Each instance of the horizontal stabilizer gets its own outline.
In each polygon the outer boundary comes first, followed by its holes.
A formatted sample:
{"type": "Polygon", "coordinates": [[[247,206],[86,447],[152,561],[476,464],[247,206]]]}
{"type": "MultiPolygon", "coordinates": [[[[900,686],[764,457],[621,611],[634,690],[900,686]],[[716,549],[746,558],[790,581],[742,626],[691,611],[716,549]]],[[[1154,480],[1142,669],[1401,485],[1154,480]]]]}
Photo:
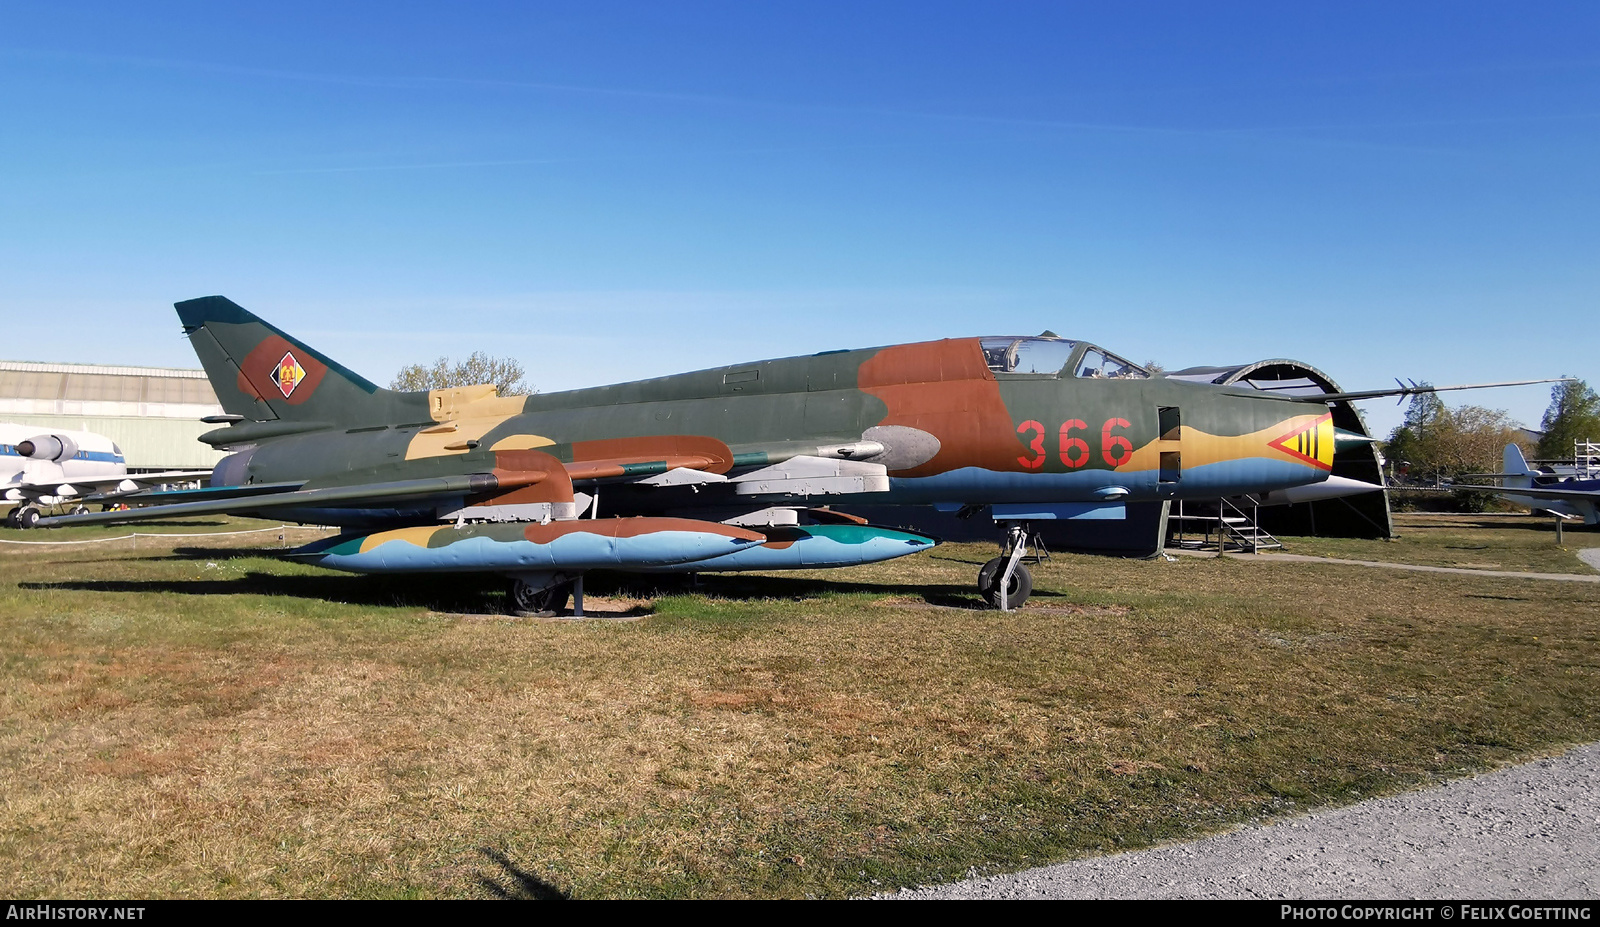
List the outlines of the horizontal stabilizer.
{"type": "Polygon", "coordinates": [[[261,483],[232,486],[216,486],[193,489],[159,491],[140,489],[130,492],[104,493],[89,497],[86,501],[97,502],[114,502],[131,505],[160,505],[205,500],[215,500],[265,495],[296,490],[302,487],[305,481],[288,481],[273,483],[261,483]]]}
{"type": "Polygon", "coordinates": [[[202,500],[75,516],[62,516],[39,520],[42,527],[113,523],[212,514],[246,514],[281,508],[331,506],[358,506],[410,498],[445,497],[484,493],[537,483],[549,475],[540,471],[522,471],[502,476],[481,473],[349,486],[287,491],[265,495],[202,500]]]}

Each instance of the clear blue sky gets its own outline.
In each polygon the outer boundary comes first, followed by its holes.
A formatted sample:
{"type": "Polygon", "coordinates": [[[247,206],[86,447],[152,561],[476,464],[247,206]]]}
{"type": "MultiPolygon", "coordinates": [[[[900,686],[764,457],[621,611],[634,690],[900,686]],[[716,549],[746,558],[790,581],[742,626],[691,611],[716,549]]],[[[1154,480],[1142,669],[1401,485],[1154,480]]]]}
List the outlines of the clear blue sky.
{"type": "MultiPolygon", "coordinates": [[[[1600,3],[754,3],[584,3],[4,3],[0,11],[0,358],[194,366],[170,303],[220,292],[382,383],[405,363],[484,350],[521,359],[538,388],[556,390],[772,356],[953,336],[1052,330],[1172,367],[1291,356],[1320,366],[1348,388],[1379,387],[1396,375],[1449,383],[1576,374],[1600,387],[1600,3]]],[[[1538,424],[1548,387],[1450,395],[1538,424]]],[[[1388,431],[1400,410],[1383,401],[1366,404],[1375,430],[1388,431]]]]}

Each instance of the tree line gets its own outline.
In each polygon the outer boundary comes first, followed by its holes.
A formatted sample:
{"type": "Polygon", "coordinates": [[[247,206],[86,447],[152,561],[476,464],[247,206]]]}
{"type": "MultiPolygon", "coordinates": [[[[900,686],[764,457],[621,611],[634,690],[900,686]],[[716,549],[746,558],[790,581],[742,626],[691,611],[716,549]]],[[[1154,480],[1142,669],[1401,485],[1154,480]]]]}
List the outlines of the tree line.
{"type": "Polygon", "coordinates": [[[1575,440],[1600,442],[1600,397],[1583,380],[1569,380],[1555,385],[1550,403],[1541,422],[1542,436],[1535,445],[1528,441],[1505,411],[1470,405],[1450,409],[1433,392],[1414,395],[1402,425],[1393,430],[1383,448],[1394,473],[1429,482],[1452,479],[1468,473],[1497,472],[1501,466],[1502,449],[1508,444],[1517,443],[1534,459],[1558,460],[1571,458],[1575,440]]]}
{"type": "Polygon", "coordinates": [[[391,382],[392,390],[418,391],[484,384],[493,384],[502,396],[528,395],[538,391],[525,382],[524,367],[515,359],[494,357],[478,350],[462,361],[454,362],[447,356],[440,356],[432,365],[414,364],[403,367],[391,382]]]}

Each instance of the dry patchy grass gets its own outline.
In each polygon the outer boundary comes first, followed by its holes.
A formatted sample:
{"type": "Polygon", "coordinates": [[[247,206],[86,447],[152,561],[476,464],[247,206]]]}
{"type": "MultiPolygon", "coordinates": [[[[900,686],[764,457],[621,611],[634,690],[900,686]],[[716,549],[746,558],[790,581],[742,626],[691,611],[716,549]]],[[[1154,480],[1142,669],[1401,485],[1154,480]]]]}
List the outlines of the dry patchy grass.
{"type": "Polygon", "coordinates": [[[0,554],[0,763],[0,892],[14,896],[835,896],[1142,845],[1316,804],[1349,801],[1595,738],[1600,731],[1598,588],[1583,584],[1399,573],[1333,565],[1197,560],[1164,563],[1061,556],[1039,568],[1030,607],[1009,615],[978,609],[972,578],[993,547],[954,544],[899,562],[824,574],[708,577],[700,584],[591,578],[590,594],[654,611],[636,622],[499,620],[499,582],[468,577],[420,580],[342,577],[226,544],[146,541],[139,550],[57,549],[0,554]]]}
{"type": "Polygon", "coordinates": [[[1397,513],[1392,517],[1398,537],[1390,540],[1296,537],[1283,539],[1289,552],[1338,558],[1477,569],[1560,573],[1593,574],[1593,570],[1578,558],[1576,550],[1600,546],[1600,531],[1570,526],[1563,532],[1563,544],[1557,545],[1553,517],[1522,514],[1397,513]]]}

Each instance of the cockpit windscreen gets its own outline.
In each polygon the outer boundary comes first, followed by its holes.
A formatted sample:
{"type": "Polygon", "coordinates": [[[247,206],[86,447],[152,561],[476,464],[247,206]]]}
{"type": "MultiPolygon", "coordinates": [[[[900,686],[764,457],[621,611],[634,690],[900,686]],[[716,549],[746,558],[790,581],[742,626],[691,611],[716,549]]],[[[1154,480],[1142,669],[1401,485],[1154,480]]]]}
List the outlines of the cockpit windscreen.
{"type": "Polygon", "coordinates": [[[999,372],[1056,376],[1065,368],[1078,343],[1071,340],[1042,337],[990,337],[979,339],[989,370],[999,372]]]}
{"type": "Polygon", "coordinates": [[[1149,373],[1142,368],[1092,345],[1087,345],[1082,356],[1072,370],[1065,369],[1081,342],[1048,336],[1030,337],[995,337],[981,338],[980,342],[988,368],[998,373],[1023,374],[1050,376],[1066,375],[1090,378],[1149,378],[1149,373]]]}
{"type": "Polygon", "coordinates": [[[1114,355],[1091,346],[1077,364],[1076,375],[1080,377],[1097,378],[1149,378],[1149,373],[1142,368],[1114,355]]]}

